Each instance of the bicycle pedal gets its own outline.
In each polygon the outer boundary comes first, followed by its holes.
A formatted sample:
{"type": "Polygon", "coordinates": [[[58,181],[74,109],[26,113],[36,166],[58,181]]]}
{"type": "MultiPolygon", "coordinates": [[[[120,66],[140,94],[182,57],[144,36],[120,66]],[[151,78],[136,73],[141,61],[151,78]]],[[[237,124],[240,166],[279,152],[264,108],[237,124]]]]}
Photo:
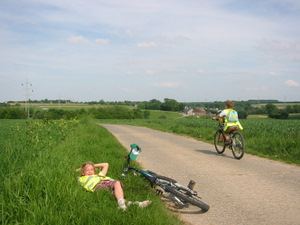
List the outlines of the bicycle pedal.
{"type": "Polygon", "coordinates": [[[188,183],[188,188],[192,190],[193,190],[196,184],[197,183],[193,180],[190,180],[189,185],[188,183]]]}

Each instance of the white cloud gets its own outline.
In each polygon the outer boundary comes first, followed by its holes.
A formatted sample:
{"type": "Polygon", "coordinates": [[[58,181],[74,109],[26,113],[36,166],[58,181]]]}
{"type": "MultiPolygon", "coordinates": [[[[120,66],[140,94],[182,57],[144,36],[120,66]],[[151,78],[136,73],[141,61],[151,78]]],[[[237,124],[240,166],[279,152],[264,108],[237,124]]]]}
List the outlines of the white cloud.
{"type": "Polygon", "coordinates": [[[135,89],[122,88],[124,89],[122,90],[128,93],[137,93],[139,92],[135,89]]]}
{"type": "Polygon", "coordinates": [[[144,72],[149,75],[153,75],[155,72],[156,71],[148,70],[144,72]]]}
{"type": "Polygon", "coordinates": [[[135,75],[137,73],[132,71],[127,71],[126,74],[129,75],[135,75]]]}
{"type": "Polygon", "coordinates": [[[297,82],[293,80],[286,80],[285,83],[286,86],[295,87],[300,87],[300,84],[297,82]]]}
{"type": "Polygon", "coordinates": [[[269,72],[268,74],[272,76],[277,76],[277,73],[275,72],[269,72]]]}
{"type": "Polygon", "coordinates": [[[156,43],[152,42],[147,42],[149,43],[137,43],[138,48],[139,47],[146,48],[155,48],[156,47],[156,43]]]}
{"type": "Polygon", "coordinates": [[[130,30],[126,30],[126,34],[130,37],[134,37],[138,35],[137,34],[135,31],[130,30]]]}
{"type": "Polygon", "coordinates": [[[280,62],[281,63],[286,62],[295,63],[299,63],[300,59],[300,45],[299,40],[288,40],[282,39],[268,38],[264,38],[263,40],[259,42],[258,47],[258,49],[265,53],[265,54],[269,55],[269,59],[270,58],[280,62]]]}
{"type": "Polygon", "coordinates": [[[107,39],[96,39],[96,43],[107,44],[109,44],[110,41],[107,39]]]}
{"type": "Polygon", "coordinates": [[[69,42],[77,44],[78,43],[82,43],[86,44],[90,43],[90,41],[82,36],[75,36],[68,38],[68,40],[69,42]]]}
{"type": "Polygon", "coordinates": [[[169,88],[177,88],[181,87],[185,88],[187,87],[183,84],[178,82],[163,82],[161,83],[155,83],[152,85],[156,87],[169,88]]]}
{"type": "Polygon", "coordinates": [[[112,31],[108,31],[108,33],[118,36],[121,34],[117,31],[113,30],[112,31]]]}
{"type": "Polygon", "coordinates": [[[200,69],[198,69],[197,72],[198,73],[202,74],[206,73],[204,70],[200,69]]]}

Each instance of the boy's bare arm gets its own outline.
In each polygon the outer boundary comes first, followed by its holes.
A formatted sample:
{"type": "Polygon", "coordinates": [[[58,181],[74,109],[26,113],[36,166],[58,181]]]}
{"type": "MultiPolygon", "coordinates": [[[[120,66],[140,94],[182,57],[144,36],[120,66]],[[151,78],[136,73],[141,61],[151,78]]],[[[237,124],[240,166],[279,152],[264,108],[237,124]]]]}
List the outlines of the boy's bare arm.
{"type": "Polygon", "coordinates": [[[101,172],[103,176],[107,176],[106,175],[108,171],[109,165],[108,163],[97,163],[99,164],[94,164],[95,168],[102,168],[101,172]]]}

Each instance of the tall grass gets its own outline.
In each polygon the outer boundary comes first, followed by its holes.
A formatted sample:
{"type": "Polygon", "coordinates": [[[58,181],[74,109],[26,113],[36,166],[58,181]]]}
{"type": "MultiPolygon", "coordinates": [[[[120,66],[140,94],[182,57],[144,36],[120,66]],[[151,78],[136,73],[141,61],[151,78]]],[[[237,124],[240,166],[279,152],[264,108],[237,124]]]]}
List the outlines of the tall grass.
{"type": "Polygon", "coordinates": [[[75,171],[84,161],[109,162],[110,166],[108,175],[116,179],[120,178],[125,161],[124,156],[127,151],[107,130],[86,119],[79,122],[73,121],[69,122],[63,121],[49,122],[51,123],[2,120],[0,122],[0,145],[1,149],[0,156],[0,171],[1,177],[0,190],[1,224],[113,224],[149,224],[149,220],[153,224],[184,224],[179,219],[165,208],[162,201],[155,195],[155,191],[149,187],[148,183],[139,177],[131,176],[123,180],[125,197],[129,200],[138,201],[149,199],[153,201],[152,205],[144,209],[135,206],[129,207],[126,212],[119,210],[113,195],[108,191],[101,191],[94,193],[85,192],[76,180],[78,175],[75,171]]]}
{"type": "MultiPolygon", "coordinates": [[[[267,118],[253,118],[247,119],[240,120],[244,128],[242,132],[246,141],[246,153],[250,153],[256,155],[290,163],[300,164],[300,120],[294,119],[282,120],[278,120],[267,118]]],[[[189,136],[205,142],[213,143],[214,134],[218,128],[217,122],[205,117],[201,118],[185,117],[187,118],[175,119],[164,119],[142,120],[112,120],[100,121],[104,123],[121,123],[147,127],[163,131],[189,136]]]]}

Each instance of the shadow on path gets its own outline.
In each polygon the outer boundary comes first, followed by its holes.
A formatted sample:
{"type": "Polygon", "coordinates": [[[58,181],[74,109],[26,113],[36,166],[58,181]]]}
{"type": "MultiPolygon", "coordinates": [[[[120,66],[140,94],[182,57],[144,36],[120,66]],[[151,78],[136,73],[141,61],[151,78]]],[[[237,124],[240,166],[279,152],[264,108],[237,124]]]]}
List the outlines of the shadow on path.
{"type": "Polygon", "coordinates": [[[184,214],[202,214],[206,212],[201,209],[200,209],[195,206],[189,204],[189,206],[187,207],[181,208],[177,206],[176,205],[172,200],[172,197],[168,196],[161,196],[162,201],[165,203],[170,210],[171,211],[175,213],[184,214]]]}
{"type": "MultiPolygon", "coordinates": [[[[209,150],[194,150],[195,152],[199,152],[209,155],[214,155],[218,157],[231,158],[233,158],[233,156],[229,156],[225,154],[220,154],[216,152],[209,150]]],[[[231,151],[230,149],[229,151],[231,151]]]]}

